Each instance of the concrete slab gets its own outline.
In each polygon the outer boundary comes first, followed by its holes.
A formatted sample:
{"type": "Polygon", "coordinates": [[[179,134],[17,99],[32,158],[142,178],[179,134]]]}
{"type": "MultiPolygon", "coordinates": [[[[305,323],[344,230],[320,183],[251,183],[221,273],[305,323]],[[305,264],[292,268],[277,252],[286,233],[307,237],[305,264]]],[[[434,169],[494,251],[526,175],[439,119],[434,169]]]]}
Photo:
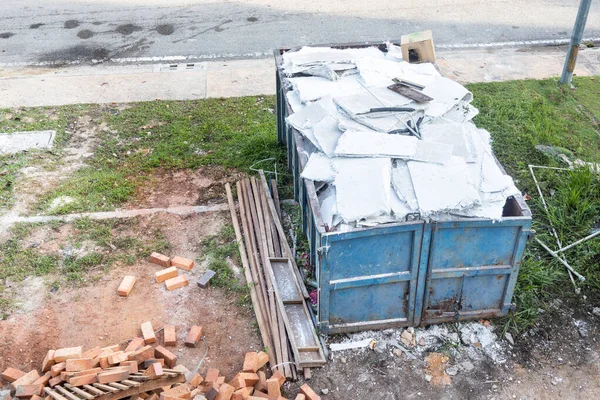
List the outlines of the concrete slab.
{"type": "Polygon", "coordinates": [[[35,149],[48,149],[52,147],[56,133],[53,129],[46,131],[19,132],[13,133],[0,133],[0,154],[13,154],[21,151],[35,149]]]}

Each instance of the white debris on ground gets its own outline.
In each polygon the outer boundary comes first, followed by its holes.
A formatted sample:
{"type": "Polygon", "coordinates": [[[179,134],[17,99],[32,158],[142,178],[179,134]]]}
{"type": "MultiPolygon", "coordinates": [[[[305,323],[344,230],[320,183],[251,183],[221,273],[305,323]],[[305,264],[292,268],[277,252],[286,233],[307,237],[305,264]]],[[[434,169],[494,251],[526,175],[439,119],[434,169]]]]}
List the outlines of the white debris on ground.
{"type": "Polygon", "coordinates": [[[412,64],[402,61],[399,47],[388,43],[386,53],[375,47],[356,49],[340,49],[307,47],[284,53],[281,67],[287,78],[287,101],[293,112],[285,121],[301,134],[308,161],[301,177],[316,181],[323,220],[330,230],[347,231],[359,227],[419,218],[437,220],[480,217],[495,220],[501,220],[507,197],[520,195],[511,177],[506,175],[493,156],[489,131],[477,128],[471,120],[479,111],[469,104],[474,97],[465,87],[440,75],[433,63],[412,64]],[[408,88],[429,96],[431,100],[420,103],[391,89],[398,82],[408,88]]]}
{"type": "Polygon", "coordinates": [[[346,356],[352,352],[374,351],[414,360],[425,360],[428,354],[435,352],[447,353],[453,360],[453,364],[461,371],[468,371],[474,368],[474,363],[485,361],[490,361],[495,364],[505,364],[510,344],[497,335],[495,327],[488,323],[474,322],[465,322],[466,323],[432,325],[426,328],[408,328],[388,329],[380,331],[367,331],[350,334],[343,340],[335,344],[330,344],[332,358],[346,356]],[[375,342],[374,346],[369,344],[373,341],[375,342]]]}

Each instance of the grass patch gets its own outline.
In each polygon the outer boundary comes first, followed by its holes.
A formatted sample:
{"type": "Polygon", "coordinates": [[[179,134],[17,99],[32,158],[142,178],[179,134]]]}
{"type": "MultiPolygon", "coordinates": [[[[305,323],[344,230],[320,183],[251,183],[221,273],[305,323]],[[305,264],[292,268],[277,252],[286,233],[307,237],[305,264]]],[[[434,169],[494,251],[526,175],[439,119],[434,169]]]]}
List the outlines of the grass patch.
{"type": "Polygon", "coordinates": [[[201,243],[202,252],[208,262],[208,268],[216,272],[216,274],[211,281],[212,285],[226,290],[239,295],[238,305],[245,307],[251,307],[250,289],[243,280],[236,278],[227,260],[229,259],[237,265],[240,265],[238,247],[235,237],[233,226],[229,224],[221,229],[218,233],[203,240],[201,243]]]}
{"type": "MultiPolygon", "coordinates": [[[[527,166],[532,164],[562,167],[566,166],[555,158],[536,150],[536,145],[560,146],[570,158],[593,162],[600,162],[600,130],[590,113],[598,113],[598,96],[594,99],[592,95],[598,91],[597,80],[589,78],[578,78],[575,82],[577,90],[562,89],[554,79],[537,81],[532,80],[468,85],[474,96],[473,105],[480,109],[480,114],[474,119],[477,125],[490,131],[492,135],[495,154],[515,180],[519,188],[533,197],[529,204],[533,214],[533,228],[541,240],[555,249],[555,242],[549,231],[550,223],[556,228],[563,244],[568,244],[585,236],[600,223],[600,187],[598,176],[586,169],[564,172],[535,170],[551,212],[547,215],[543,208],[527,166]]],[[[570,297],[573,293],[565,268],[534,242],[529,242],[524,256],[515,292],[516,312],[507,318],[505,328],[520,331],[526,329],[537,319],[540,309],[546,308],[546,304],[557,296],[570,297]]],[[[600,299],[600,242],[592,240],[569,251],[566,255],[571,265],[589,279],[582,287],[591,299],[600,299]]]]}

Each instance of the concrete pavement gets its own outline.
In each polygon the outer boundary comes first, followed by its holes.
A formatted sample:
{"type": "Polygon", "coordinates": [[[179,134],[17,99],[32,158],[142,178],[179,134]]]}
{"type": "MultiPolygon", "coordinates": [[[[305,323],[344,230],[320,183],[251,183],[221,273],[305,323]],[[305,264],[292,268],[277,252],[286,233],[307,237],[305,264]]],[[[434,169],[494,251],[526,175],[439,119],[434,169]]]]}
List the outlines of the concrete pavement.
{"type": "MultiPolygon", "coordinates": [[[[180,64],[173,68],[166,64],[115,66],[76,66],[65,69],[41,68],[11,68],[0,71],[0,108],[27,106],[49,106],[86,103],[113,103],[161,100],[185,100],[218,97],[235,97],[251,95],[267,95],[275,93],[275,63],[272,57],[263,59],[199,62],[192,65],[180,64]]],[[[524,48],[454,50],[438,51],[438,64],[444,75],[463,83],[496,81],[533,78],[538,79],[558,76],[561,72],[566,52],[565,46],[524,48]]],[[[589,48],[580,51],[575,75],[600,75],[600,48],[589,48]]]]}
{"type": "MultiPolygon", "coordinates": [[[[294,45],[396,39],[405,33],[426,29],[432,29],[438,47],[488,45],[495,43],[563,43],[568,41],[580,0],[425,0],[408,2],[395,0],[336,0],[324,2],[319,0],[239,0],[235,1],[187,0],[1,0],[0,5],[0,66],[86,64],[111,60],[119,63],[204,61],[213,59],[258,58],[270,55],[273,48],[294,45]]],[[[600,3],[592,2],[585,37],[600,38],[600,3]]]]}

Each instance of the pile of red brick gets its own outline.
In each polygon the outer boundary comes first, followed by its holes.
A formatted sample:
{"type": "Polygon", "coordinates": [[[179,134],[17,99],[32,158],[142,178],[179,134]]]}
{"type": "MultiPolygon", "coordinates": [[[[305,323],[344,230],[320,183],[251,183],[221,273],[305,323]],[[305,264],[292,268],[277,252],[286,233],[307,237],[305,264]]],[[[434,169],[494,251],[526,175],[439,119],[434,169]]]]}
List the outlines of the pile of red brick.
{"type": "MultiPolygon", "coordinates": [[[[164,326],[164,346],[158,345],[154,329],[149,321],[141,325],[141,337],[134,338],[127,343],[102,348],[96,347],[83,352],[83,346],[49,350],[41,365],[41,376],[37,369],[27,372],[8,367],[0,376],[11,385],[15,397],[22,400],[105,400],[114,400],[127,397],[131,400],[254,400],[259,399],[286,400],[281,394],[281,387],[286,378],[278,371],[268,378],[264,368],[270,357],[265,352],[250,352],[246,354],[242,371],[227,383],[217,369],[209,368],[204,378],[197,373],[191,373],[185,366],[177,365],[177,356],[165,347],[178,345],[174,326],[164,326]]],[[[188,347],[196,347],[202,338],[202,328],[194,325],[189,331],[184,344],[188,347]]],[[[321,398],[305,384],[295,400],[315,400],[321,398]]]]}

